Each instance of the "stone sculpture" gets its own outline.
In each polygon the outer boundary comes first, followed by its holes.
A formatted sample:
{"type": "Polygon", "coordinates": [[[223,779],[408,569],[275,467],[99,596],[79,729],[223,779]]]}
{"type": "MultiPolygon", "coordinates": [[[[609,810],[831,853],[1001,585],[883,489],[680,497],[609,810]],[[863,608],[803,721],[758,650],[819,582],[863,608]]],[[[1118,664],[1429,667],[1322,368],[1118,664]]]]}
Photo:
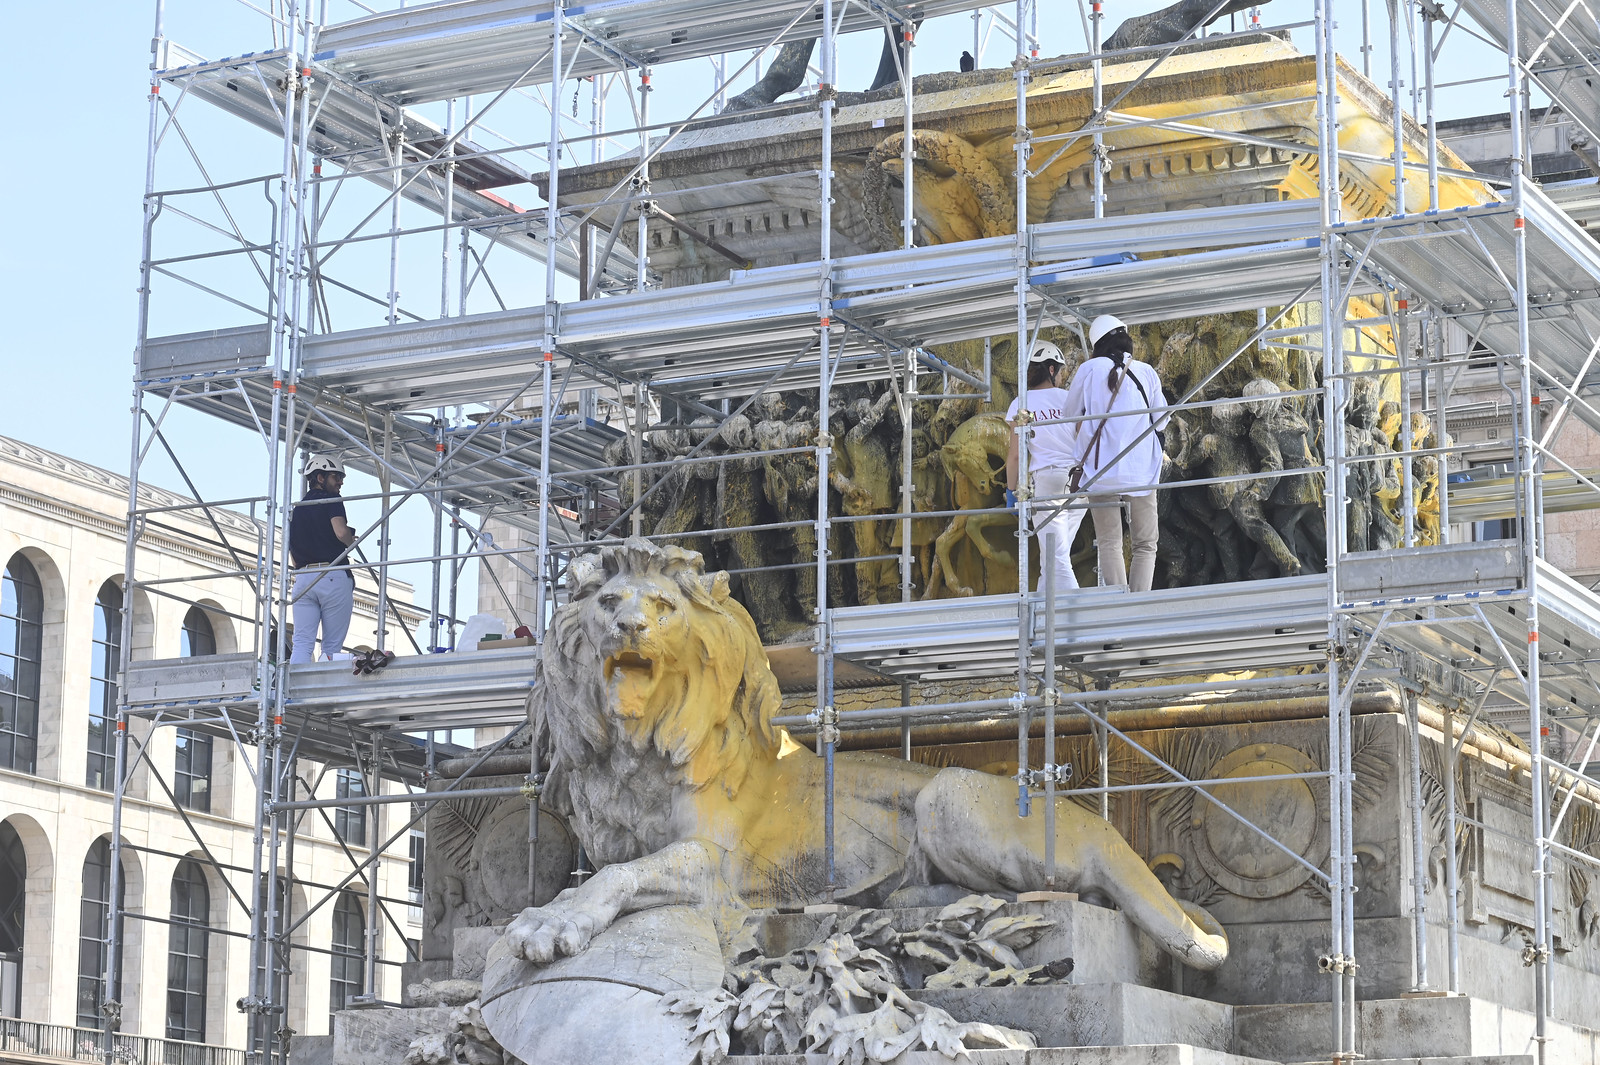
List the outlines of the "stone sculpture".
{"type": "Polygon", "coordinates": [[[772,539],[764,532],[742,531],[763,523],[761,504],[766,491],[762,458],[751,453],[756,449],[755,433],[749,419],[741,413],[726,418],[719,433],[729,459],[717,464],[716,501],[713,529],[720,530],[712,539],[725,543],[729,567],[739,572],[740,597],[768,641],[781,639],[791,634],[797,625],[788,617],[789,585],[788,572],[769,568],[780,560],[772,548],[772,539]]]}
{"type": "MultiPolygon", "coordinates": [[[[697,554],[635,540],[574,561],[568,580],[570,599],[553,617],[530,704],[531,727],[550,767],[547,798],[566,812],[598,872],[548,905],[523,911],[506,932],[511,953],[535,964],[578,953],[621,915],[658,906],[687,905],[708,914],[724,929],[738,926],[748,906],[803,905],[829,896],[821,813],[823,760],[770,724],[782,700],[749,614],[729,597],[726,574],[707,575],[697,554]]],[[[836,760],[835,899],[869,903],[913,882],[953,882],[974,890],[1024,890],[1044,885],[1043,818],[1017,819],[1013,783],[998,777],[863,754],[842,754],[836,760]]],[[[1227,937],[1205,911],[1173,899],[1109,824],[1064,801],[1057,809],[1057,880],[1064,888],[1104,893],[1171,955],[1196,968],[1213,969],[1227,957],[1227,937]]]]}
{"type": "MultiPolygon", "coordinates": [[[[895,489],[895,465],[886,435],[880,431],[895,396],[886,390],[875,400],[860,398],[844,409],[839,427],[843,446],[834,450],[835,467],[829,472],[832,484],[841,494],[844,514],[855,518],[898,510],[895,489]]],[[[870,521],[847,522],[856,557],[864,560],[855,565],[857,601],[863,605],[898,601],[898,579],[894,563],[876,559],[887,553],[889,541],[887,523],[870,521]]]]}
{"type": "MultiPolygon", "coordinates": [[[[934,574],[929,580],[927,598],[937,597],[944,588],[957,597],[1016,590],[1017,566],[1015,551],[995,543],[1015,535],[1016,516],[1004,512],[954,516],[936,540],[934,574]]],[[[947,478],[952,483],[955,508],[962,510],[982,510],[1003,505],[1003,472],[1010,431],[1000,414],[983,414],[964,421],[938,452],[947,478]]]]}

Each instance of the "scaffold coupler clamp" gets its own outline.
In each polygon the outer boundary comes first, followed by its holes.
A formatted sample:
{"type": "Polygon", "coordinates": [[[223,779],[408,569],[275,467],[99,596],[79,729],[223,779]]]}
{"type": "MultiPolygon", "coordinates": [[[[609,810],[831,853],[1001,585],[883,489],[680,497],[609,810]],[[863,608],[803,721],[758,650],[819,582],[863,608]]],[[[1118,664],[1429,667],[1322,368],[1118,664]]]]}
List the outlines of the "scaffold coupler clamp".
{"type": "Polygon", "coordinates": [[[520,792],[523,799],[530,803],[538,801],[542,793],[542,782],[533,776],[526,776],[520,786],[520,792]]]}
{"type": "Polygon", "coordinates": [[[1318,972],[1342,975],[1353,975],[1360,967],[1353,956],[1348,956],[1341,954],[1323,954],[1318,959],[1318,972]]]}
{"type": "Polygon", "coordinates": [[[821,82],[818,87],[816,97],[819,104],[825,101],[838,99],[839,93],[837,86],[831,83],[821,82]]]}
{"type": "Polygon", "coordinates": [[[1097,161],[1101,174],[1108,174],[1112,169],[1109,146],[1102,144],[1092,145],[1091,152],[1097,161]]]}
{"type": "Polygon", "coordinates": [[[1550,952],[1543,944],[1530,944],[1525,945],[1521,953],[1522,964],[1526,967],[1531,967],[1538,963],[1549,962],[1550,952]]]}
{"type": "Polygon", "coordinates": [[[121,1024],[123,1008],[121,1002],[115,999],[107,999],[101,1004],[100,1011],[103,1017],[107,1019],[110,1027],[117,1028],[121,1024]]]}
{"type": "Polygon", "coordinates": [[[839,716],[837,708],[831,704],[821,707],[815,714],[820,730],[820,736],[823,744],[837,744],[840,739],[840,731],[838,727],[839,716]]]}

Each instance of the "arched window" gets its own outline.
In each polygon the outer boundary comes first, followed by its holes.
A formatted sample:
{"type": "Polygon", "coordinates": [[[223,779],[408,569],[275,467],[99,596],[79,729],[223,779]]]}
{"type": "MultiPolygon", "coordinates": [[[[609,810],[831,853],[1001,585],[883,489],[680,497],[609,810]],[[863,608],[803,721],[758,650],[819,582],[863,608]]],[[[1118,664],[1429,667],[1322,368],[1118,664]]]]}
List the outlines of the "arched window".
{"type": "Polygon", "coordinates": [[[0,1016],[19,1017],[24,940],[27,857],[21,838],[10,823],[0,823],[0,1016]]]}
{"type": "Polygon", "coordinates": [[[12,556],[0,578],[0,767],[31,773],[35,771],[41,657],[44,613],[42,586],[34,567],[20,553],[12,556]]]}
{"type": "Polygon", "coordinates": [[[194,860],[185,860],[179,864],[173,879],[171,893],[171,924],[169,928],[169,961],[166,1034],[168,1039],[198,1042],[205,1042],[208,945],[209,891],[203,870],[194,860]]]}
{"type": "MultiPolygon", "coordinates": [[[[110,913],[111,848],[108,839],[102,837],[91,846],[83,867],[80,909],[80,936],[76,1022],[79,1027],[97,1028],[102,1025],[101,1006],[105,999],[105,974],[110,913]]],[[[119,878],[118,920],[124,908],[126,879],[119,878]]],[[[121,955],[111,994],[120,1000],[121,955]]]]}
{"type": "Polygon", "coordinates": [[[100,587],[94,610],[94,629],[90,668],[90,694],[88,720],[87,786],[103,790],[112,790],[114,770],[114,735],[118,694],[116,677],[120,668],[122,591],[113,581],[107,581],[100,587]]]}
{"type": "Polygon", "coordinates": [[[332,915],[333,925],[330,983],[330,1010],[335,1011],[345,1009],[351,1000],[363,993],[364,941],[366,930],[360,901],[354,893],[345,891],[340,894],[332,915]]]}
{"type": "Polygon", "coordinates": [[[204,609],[197,605],[189,607],[183,622],[181,642],[181,653],[183,657],[189,657],[213,655],[217,653],[215,634],[211,622],[204,609]]]}

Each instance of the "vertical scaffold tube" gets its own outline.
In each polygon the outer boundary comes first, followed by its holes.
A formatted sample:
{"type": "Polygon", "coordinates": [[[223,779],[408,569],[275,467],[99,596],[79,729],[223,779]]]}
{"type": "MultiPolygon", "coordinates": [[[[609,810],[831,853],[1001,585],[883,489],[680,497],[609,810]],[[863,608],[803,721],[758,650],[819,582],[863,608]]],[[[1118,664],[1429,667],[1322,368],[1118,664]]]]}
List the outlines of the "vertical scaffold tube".
{"type": "MultiPolygon", "coordinates": [[[[121,648],[133,648],[132,622],[137,565],[138,505],[142,449],[142,378],[143,352],[148,334],[153,252],[153,229],[162,207],[154,192],[160,109],[160,84],[157,73],[161,66],[164,28],[164,2],[157,0],[151,49],[148,128],[136,342],[133,370],[129,479],[127,501],[128,524],[124,552],[122,613],[119,619],[121,648]]],[[[121,815],[126,795],[126,740],[128,719],[124,686],[119,686],[114,727],[112,826],[111,837],[112,861],[110,903],[112,918],[116,916],[121,881],[120,872],[121,815]]],[[[122,945],[117,922],[108,923],[107,964],[104,987],[109,997],[122,945]]],[[[108,1012],[104,1017],[104,1049],[109,1057],[114,1048],[115,1025],[108,1012]]]]}
{"type": "Polygon", "coordinates": [[[1434,63],[1434,18],[1432,6],[1423,6],[1421,13],[1423,24],[1423,72],[1425,83],[1424,99],[1428,137],[1427,177],[1428,183],[1428,210],[1437,210],[1439,206],[1439,183],[1437,125],[1435,106],[1434,63]]]}
{"type": "Polygon", "coordinates": [[[1406,290],[1402,289],[1397,293],[1397,303],[1393,317],[1395,353],[1400,378],[1401,424],[1400,428],[1402,533],[1404,546],[1413,547],[1417,545],[1416,531],[1415,476],[1411,454],[1415,445],[1412,427],[1413,405],[1411,390],[1412,359],[1407,319],[1409,307],[1406,290]]]}
{"type": "Polygon", "coordinates": [[[1105,203],[1105,170],[1106,150],[1103,132],[1099,131],[1105,124],[1104,117],[1101,113],[1104,103],[1103,65],[1101,58],[1104,13],[1102,0],[1093,0],[1091,7],[1091,71],[1093,82],[1093,118],[1096,128],[1093,138],[1091,168],[1093,180],[1093,218],[1103,218],[1105,203]]]}
{"type": "Polygon", "coordinates": [[[551,429],[554,413],[552,406],[553,361],[556,344],[556,310],[557,249],[559,233],[559,182],[561,159],[561,137],[559,100],[563,81],[563,0],[552,0],[552,80],[548,152],[548,188],[545,241],[545,294],[543,356],[541,364],[541,398],[539,477],[537,534],[536,607],[534,630],[539,642],[543,640],[550,603],[549,517],[550,455],[551,429]]]}
{"type": "Polygon", "coordinates": [[[916,156],[914,138],[914,92],[912,54],[915,42],[915,26],[909,19],[901,23],[899,30],[903,46],[899,50],[901,59],[903,122],[902,171],[904,176],[902,184],[902,235],[903,247],[909,249],[915,245],[915,202],[914,165],[916,156]]]}
{"type": "Polygon", "coordinates": [[[1416,691],[1407,691],[1403,697],[1408,723],[1409,759],[1411,763],[1408,800],[1411,816],[1414,958],[1415,971],[1413,989],[1423,991],[1430,988],[1428,965],[1426,885],[1428,870],[1427,864],[1429,844],[1423,829],[1423,809],[1420,725],[1416,691]]]}
{"type": "Polygon", "coordinates": [[[1530,951],[1534,978],[1535,1049],[1538,1065],[1547,1063],[1550,963],[1550,867],[1540,679],[1538,541],[1534,519],[1537,514],[1537,464],[1529,319],[1527,248],[1523,205],[1526,192],[1525,79],[1516,49],[1519,41],[1519,16],[1517,0],[1506,0],[1508,39],[1508,95],[1510,102],[1511,166],[1515,268],[1515,297],[1520,385],[1521,436],[1517,448],[1517,476],[1525,520],[1520,530],[1527,598],[1527,651],[1525,684],[1529,711],[1529,750],[1531,766],[1531,810],[1533,853],[1534,942],[1530,951]]]}
{"type": "MultiPolygon", "coordinates": [[[[1344,919],[1348,864],[1344,843],[1342,792],[1346,783],[1342,769],[1344,695],[1339,682],[1340,671],[1337,567],[1343,539],[1344,471],[1338,460],[1343,441],[1342,418],[1337,379],[1343,313],[1338,298],[1340,283],[1332,225],[1340,219],[1338,168],[1337,76],[1334,58],[1331,0],[1316,0],[1314,11],[1316,54],[1319,200],[1322,215],[1320,318],[1323,387],[1324,509],[1328,575],[1329,647],[1328,762],[1330,866],[1330,947],[1325,961],[1330,981],[1332,1053],[1336,1061],[1347,1059],[1353,1050],[1345,1016],[1355,1011],[1347,993],[1344,919]]],[[[1364,31],[1363,58],[1370,65],[1364,31]]]]}
{"type": "Polygon", "coordinates": [[[836,44],[833,19],[833,0],[822,0],[822,81],[818,92],[821,132],[820,200],[819,389],[817,452],[817,694],[819,729],[825,763],[824,829],[827,900],[833,902],[836,888],[834,815],[834,768],[838,735],[836,711],[833,705],[832,618],[828,595],[828,564],[830,531],[829,486],[831,447],[830,423],[831,345],[831,242],[833,175],[833,120],[836,103],[836,44]]]}
{"type": "Polygon", "coordinates": [[[648,221],[650,210],[649,197],[651,188],[648,126],[650,122],[651,68],[646,65],[639,70],[639,96],[640,148],[641,160],[637,180],[637,193],[641,198],[638,204],[636,266],[636,291],[644,291],[647,286],[648,262],[648,221]]]}
{"type": "Polygon", "coordinates": [[[1028,168],[1032,140],[1028,125],[1027,89],[1031,72],[1026,30],[1030,0],[1015,0],[1016,55],[1013,62],[1016,94],[1016,129],[1014,133],[1016,200],[1016,356],[1018,391],[1018,410],[1016,420],[1017,447],[1018,593],[1017,709],[1018,713],[1018,816],[1030,816],[1028,753],[1029,713],[1023,702],[1028,693],[1032,635],[1029,542],[1028,531],[1031,526],[1032,479],[1029,473],[1029,448],[1032,416],[1028,406],[1027,376],[1029,345],[1029,287],[1028,168]]]}
{"type": "Polygon", "coordinates": [[[1406,212],[1406,186],[1404,130],[1404,110],[1402,106],[1401,53],[1400,37],[1401,5],[1400,0],[1388,0],[1391,61],[1390,65],[1391,83],[1390,88],[1394,171],[1393,182],[1395,214],[1406,212]]]}
{"type": "MultiPolygon", "coordinates": [[[[366,976],[364,984],[367,994],[375,1000],[381,999],[378,986],[377,969],[384,924],[379,920],[380,900],[378,885],[381,863],[379,851],[383,838],[383,817],[384,805],[380,803],[372,806],[371,844],[373,853],[367,876],[367,921],[364,965],[366,976]]],[[[383,731],[375,729],[372,734],[370,772],[367,778],[367,794],[377,796],[382,794],[383,731]]]]}
{"type": "Polygon", "coordinates": [[[1450,724],[1445,731],[1444,799],[1445,815],[1445,888],[1447,919],[1447,990],[1453,994],[1460,992],[1460,962],[1458,889],[1459,877],[1457,850],[1458,817],[1456,809],[1456,775],[1460,746],[1454,738],[1454,719],[1456,711],[1452,710],[1447,720],[1450,724]]]}
{"type": "Polygon", "coordinates": [[[1056,677],[1056,623],[1057,589],[1055,560],[1059,546],[1057,533],[1052,531],[1046,535],[1042,553],[1041,578],[1044,589],[1044,683],[1045,726],[1042,765],[1044,776],[1044,888],[1052,892],[1056,885],[1056,795],[1057,773],[1056,712],[1057,702],[1056,677]]]}

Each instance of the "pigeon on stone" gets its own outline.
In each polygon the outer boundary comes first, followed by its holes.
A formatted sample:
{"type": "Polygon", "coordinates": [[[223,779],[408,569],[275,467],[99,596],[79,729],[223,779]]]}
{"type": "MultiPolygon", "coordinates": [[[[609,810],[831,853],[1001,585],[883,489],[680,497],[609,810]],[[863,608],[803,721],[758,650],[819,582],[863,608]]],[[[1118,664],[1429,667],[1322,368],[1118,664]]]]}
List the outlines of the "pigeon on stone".
{"type": "Polygon", "coordinates": [[[976,61],[969,51],[963,51],[960,58],[960,72],[971,72],[975,69],[976,61]]]}

